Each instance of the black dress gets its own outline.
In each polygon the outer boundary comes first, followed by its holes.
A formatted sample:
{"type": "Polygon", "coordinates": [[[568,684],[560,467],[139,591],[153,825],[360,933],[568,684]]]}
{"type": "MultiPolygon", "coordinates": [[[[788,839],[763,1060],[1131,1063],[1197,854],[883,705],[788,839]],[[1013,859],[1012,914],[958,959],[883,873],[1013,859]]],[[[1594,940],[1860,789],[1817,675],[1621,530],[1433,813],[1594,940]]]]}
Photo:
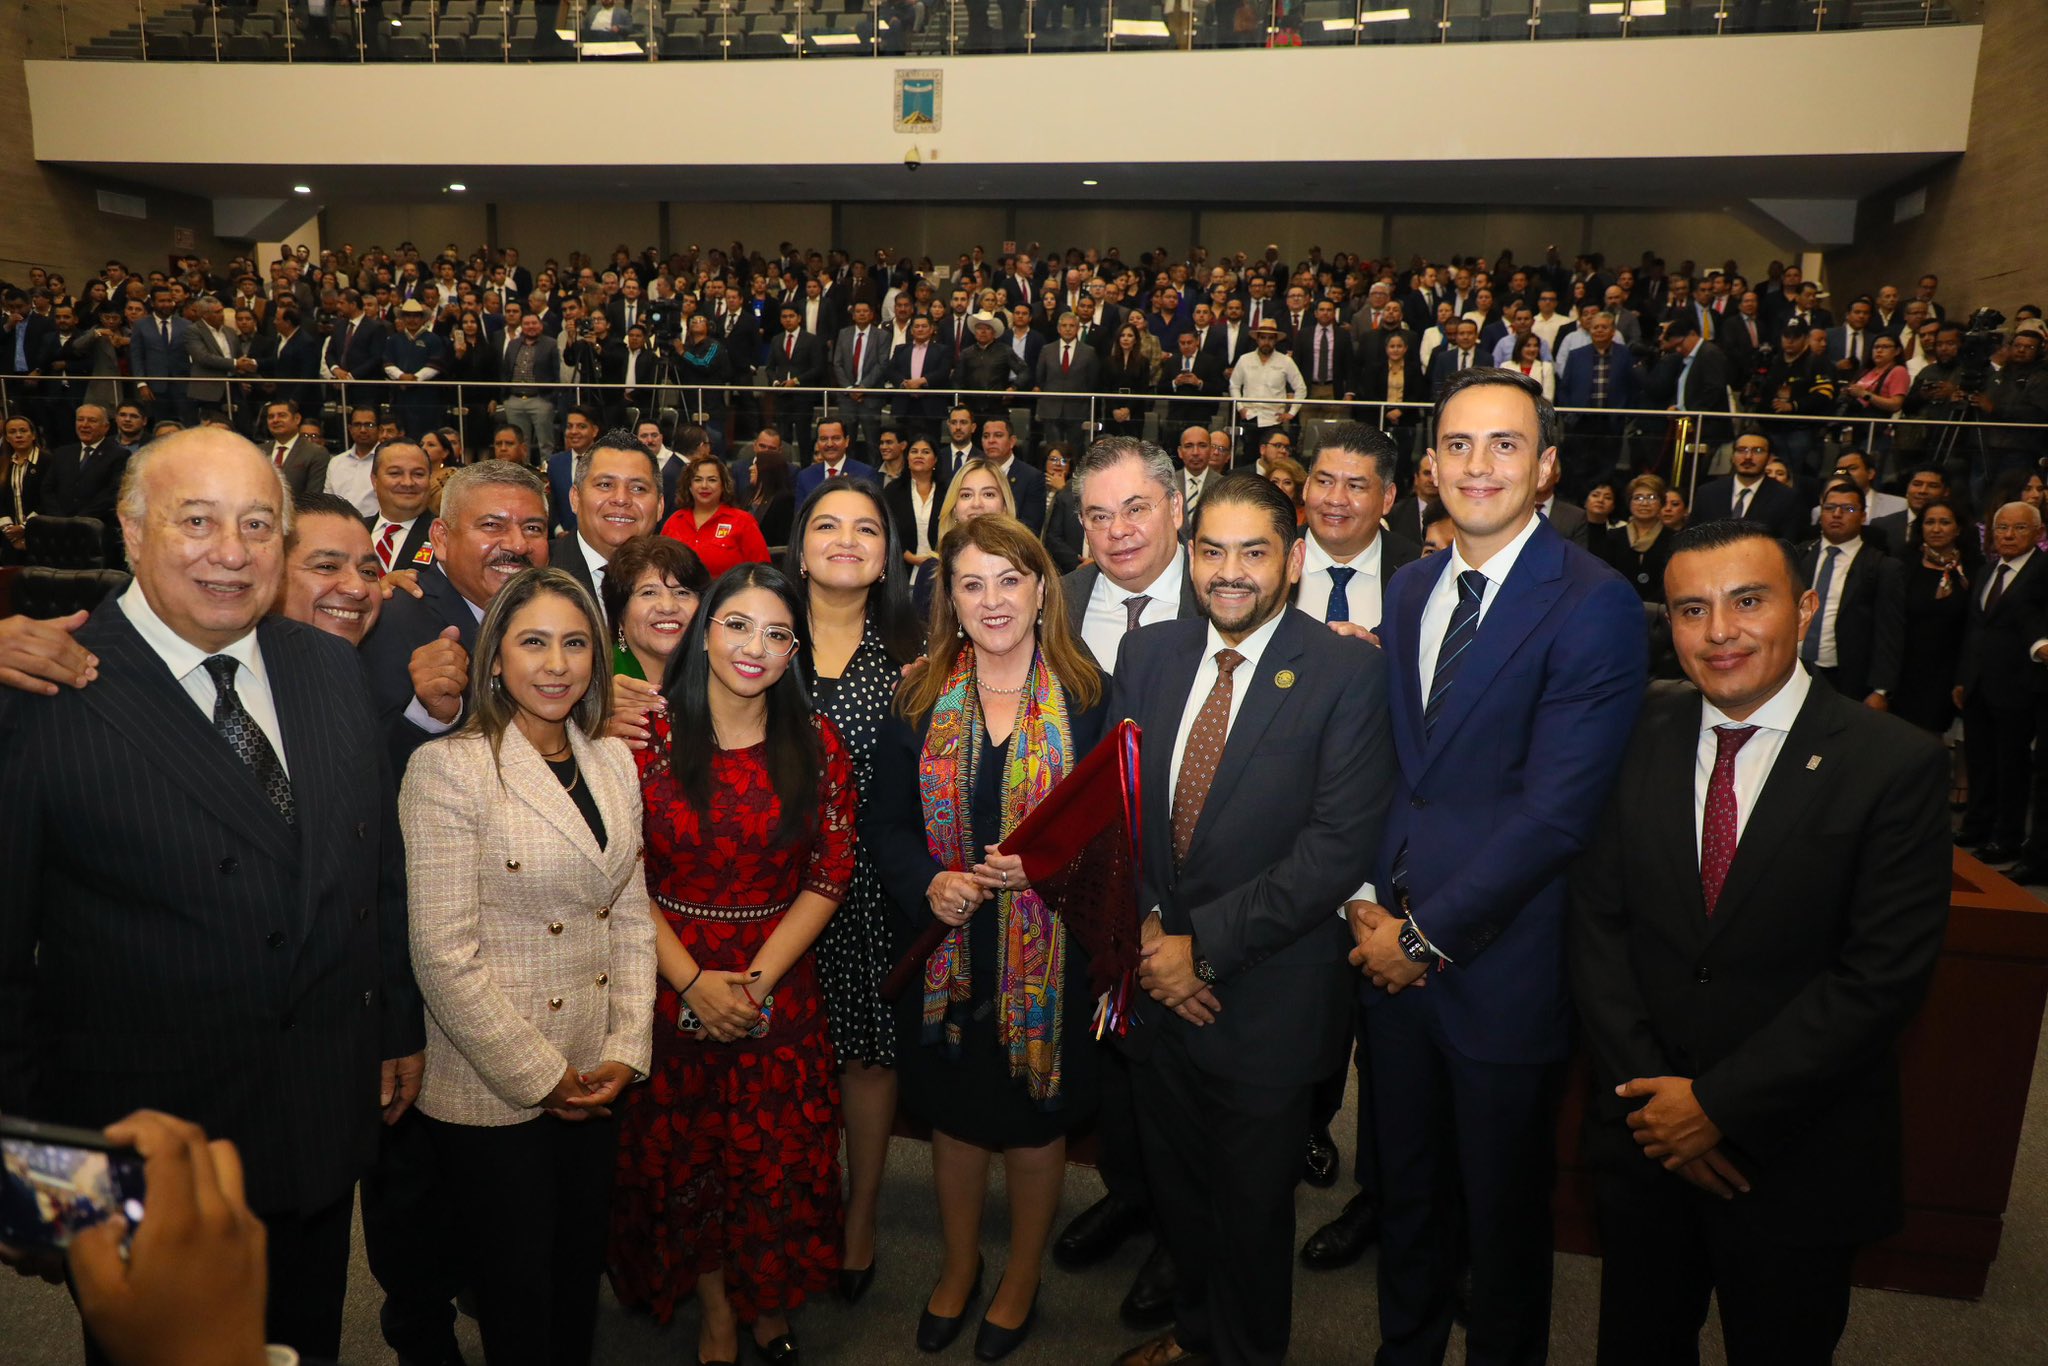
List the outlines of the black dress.
{"type": "MultiPolygon", "coordinates": [[[[899,1094],[911,1112],[937,1130],[986,1149],[1039,1146],[1065,1135],[1091,1116],[1099,1099],[1100,1052],[1091,1030],[1095,1002],[1088,992],[1087,962],[1073,938],[1068,936],[1062,1002],[1061,1089],[1052,1106],[1034,1104],[1022,1080],[1010,1076],[1008,1058],[998,1042],[993,1011],[998,920],[991,903],[968,921],[973,1016],[957,1056],[922,1038],[922,976],[916,977],[897,1001],[899,1094]]],[[[883,731],[876,761],[877,800],[870,844],[890,897],[914,937],[933,922],[924,893],[941,866],[929,854],[918,782],[918,762],[927,723],[914,727],[892,715],[883,731]]],[[[977,843],[994,842],[979,833],[1001,829],[1002,779],[1009,747],[985,741],[969,810],[977,843]]],[[[1091,751],[1103,732],[1106,695],[1090,710],[1070,713],[1076,761],[1091,751]]]]}
{"type": "Polygon", "coordinates": [[[1899,676],[1890,696],[1890,711],[1915,725],[1938,734],[1946,731],[1955,717],[1952,695],[1968,617],[1971,594],[1982,581],[1978,574],[1969,574],[1970,586],[1965,587],[1960,574],[1950,571],[1951,591],[1947,597],[1936,597],[1943,574],[1916,558],[1905,565],[1905,647],[1901,658],[1899,676]]]}
{"type": "MultiPolygon", "coordinates": [[[[855,1062],[893,1067],[897,1050],[893,1014],[878,992],[883,979],[909,943],[899,918],[890,907],[864,840],[857,838],[855,865],[846,896],[815,943],[815,954],[833,1048],[841,1067],[855,1062]]],[[[820,677],[808,650],[803,655],[805,678],[816,707],[832,721],[849,753],[860,806],[855,835],[865,831],[876,794],[874,769],[878,736],[888,719],[900,671],[871,619],[857,648],[838,678],[820,677]]]]}
{"type": "Polygon", "coordinates": [[[1674,535],[1663,528],[1645,551],[1637,551],[1631,543],[1626,523],[1609,528],[1604,539],[1594,538],[1596,552],[1627,579],[1645,603],[1662,603],[1664,599],[1664,570],[1668,563],[1674,535]]]}

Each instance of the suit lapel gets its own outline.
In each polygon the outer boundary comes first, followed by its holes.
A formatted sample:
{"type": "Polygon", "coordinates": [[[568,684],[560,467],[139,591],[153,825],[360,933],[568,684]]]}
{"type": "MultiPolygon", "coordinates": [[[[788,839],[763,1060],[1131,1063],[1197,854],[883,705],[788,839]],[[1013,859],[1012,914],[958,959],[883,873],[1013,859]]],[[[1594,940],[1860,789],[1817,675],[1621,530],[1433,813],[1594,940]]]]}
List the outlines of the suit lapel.
{"type": "MultiPolygon", "coordinates": [[[[295,640],[271,618],[258,627],[258,640],[276,712],[290,779],[302,853],[302,868],[315,873],[314,852],[326,844],[322,835],[335,823],[330,800],[340,789],[341,756],[333,748],[334,729],[323,720],[321,702],[314,684],[321,674],[305,656],[305,642],[295,640]]],[[[302,878],[298,920],[299,939],[302,943],[314,909],[314,877],[302,878]]]]}
{"type": "MultiPolygon", "coordinates": [[[[1412,643],[1414,648],[1399,651],[1393,667],[1401,676],[1391,691],[1400,699],[1400,712],[1394,719],[1397,748],[1405,758],[1405,770],[1419,774],[1423,755],[1423,718],[1422,687],[1419,676],[1421,618],[1428,598],[1450,563],[1450,556],[1433,556],[1425,569],[1401,581],[1393,619],[1398,625],[1402,639],[1412,643]]],[[[1383,626],[1389,616],[1383,607],[1383,626]]]]}
{"type": "MultiPolygon", "coordinates": [[[[578,852],[600,869],[606,869],[606,858],[574,800],[526,738],[516,727],[508,727],[501,741],[500,760],[506,787],[520,801],[548,821],[578,852]]],[[[572,722],[567,728],[572,751],[577,761],[580,782],[588,783],[593,765],[591,748],[572,722]]],[[[600,792],[593,790],[593,800],[599,800],[600,816],[606,816],[600,792]]],[[[608,844],[614,843],[607,825],[608,844]]]]}
{"type": "Polygon", "coordinates": [[[1710,938],[1725,933],[1727,924],[1741,913],[1764,872],[1800,824],[1806,810],[1842,765],[1828,766],[1826,759],[1840,756],[1839,718],[1829,714],[1840,699],[1826,683],[1813,679],[1808,694],[1745,824],[1712,921],[1710,938]]]}
{"type": "Polygon", "coordinates": [[[1266,731],[1292,694],[1291,689],[1276,686],[1274,677],[1302,654],[1301,630],[1312,620],[1292,609],[1283,609],[1282,617],[1261,658],[1253,677],[1239,684],[1247,689],[1227,736],[1224,749],[1189,846],[1198,847],[1205,833],[1212,832],[1230,793],[1249,765],[1266,731]]]}
{"type": "Polygon", "coordinates": [[[197,803],[282,862],[297,862],[298,846],[290,830],[248,770],[186,693],[159,656],[141,639],[115,598],[98,609],[80,641],[102,657],[101,677],[80,696],[141,753],[192,794],[197,803]]]}
{"type": "Polygon", "coordinates": [[[455,626],[460,634],[459,642],[466,651],[474,653],[478,619],[443,571],[423,574],[419,581],[424,597],[431,602],[446,624],[455,626]]]}
{"type": "Polygon", "coordinates": [[[1539,523],[1485,614],[1425,749],[1425,766],[1439,753],[1502,669],[1564,591],[1563,541],[1551,527],[1539,523]]]}
{"type": "Polygon", "coordinates": [[[1144,849],[1158,853],[1170,874],[1173,846],[1171,833],[1172,779],[1172,754],[1185,705],[1200,705],[1188,700],[1207,640],[1206,629],[1189,629],[1187,646],[1174,658],[1157,684],[1154,694],[1159,706],[1159,724],[1150,728],[1155,740],[1141,746],[1141,791],[1160,794],[1160,799],[1148,802],[1142,816],[1146,829],[1144,849]]]}
{"type": "Polygon", "coordinates": [[[1703,941],[1712,927],[1706,914],[1699,868],[1694,792],[1702,701],[1696,693],[1688,693],[1689,705],[1679,708],[1655,747],[1646,801],[1654,843],[1668,854],[1667,877],[1677,894],[1664,904],[1672,908],[1689,940],[1703,941]]]}

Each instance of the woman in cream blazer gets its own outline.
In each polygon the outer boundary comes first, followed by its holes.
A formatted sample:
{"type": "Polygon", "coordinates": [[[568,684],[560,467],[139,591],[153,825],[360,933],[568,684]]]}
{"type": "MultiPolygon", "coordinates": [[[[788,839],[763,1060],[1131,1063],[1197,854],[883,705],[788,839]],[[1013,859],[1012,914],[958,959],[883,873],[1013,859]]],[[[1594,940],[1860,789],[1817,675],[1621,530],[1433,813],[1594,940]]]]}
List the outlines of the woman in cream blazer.
{"type": "Polygon", "coordinates": [[[622,741],[601,738],[610,691],[608,642],[588,593],[561,570],[528,570],[501,589],[479,629],[471,676],[472,719],[461,732],[423,746],[409,763],[399,800],[408,861],[412,960],[428,1008],[428,1054],[419,1102],[456,1207],[458,1236],[489,1362],[558,1365],[589,1360],[617,1140],[608,1104],[650,1067],[655,972],[654,928],[641,865],[642,798],[634,762],[622,741]]]}

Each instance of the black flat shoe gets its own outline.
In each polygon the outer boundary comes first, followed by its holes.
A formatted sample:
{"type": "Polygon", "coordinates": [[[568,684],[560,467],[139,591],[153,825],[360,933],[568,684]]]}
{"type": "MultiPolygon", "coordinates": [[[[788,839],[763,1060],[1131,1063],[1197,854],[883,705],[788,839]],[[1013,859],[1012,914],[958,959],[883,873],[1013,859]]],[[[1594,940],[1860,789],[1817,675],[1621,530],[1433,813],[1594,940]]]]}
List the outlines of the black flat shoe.
{"type": "Polygon", "coordinates": [[[764,1344],[754,1341],[749,1335],[748,1341],[753,1342],[754,1349],[769,1366],[800,1366],[801,1359],[798,1346],[792,1329],[764,1344]]]}
{"type": "Polygon", "coordinates": [[[1299,1257],[1304,1266],[1319,1270],[1330,1270],[1352,1265],[1376,1241],[1378,1233],[1376,1211],[1369,1197],[1360,1192],[1347,1203],[1336,1219],[1316,1230],[1303,1246],[1299,1257]]]}
{"type": "Polygon", "coordinates": [[[1976,848],[1975,855],[1981,862],[1994,867],[2018,862],[2022,855],[2019,848],[1991,842],[1976,848]]]}
{"type": "Polygon", "coordinates": [[[1335,1142],[1328,1129],[1325,1127],[1312,1132],[1308,1140],[1303,1179],[1311,1185],[1320,1188],[1327,1188],[1335,1184],[1338,1175],[1339,1155],[1335,1142]]]}
{"type": "Polygon", "coordinates": [[[838,1272],[838,1293],[841,1300],[848,1305],[857,1304],[870,1288],[874,1280],[876,1268],[872,1262],[869,1266],[855,1270],[843,1269],[838,1272]]]}
{"type": "Polygon", "coordinates": [[[1138,1332],[1170,1326],[1174,1318],[1174,1303],[1177,1286],[1177,1271],[1170,1255],[1161,1242],[1153,1248],[1138,1272],[1129,1291],[1119,1306],[1119,1316],[1127,1326],[1138,1332]]]}
{"type": "Polygon", "coordinates": [[[1033,1301],[1022,1324],[1014,1328],[1008,1328],[990,1323],[985,1313],[978,1329],[974,1347],[974,1355],[978,1360],[990,1362],[1001,1360],[1026,1341],[1035,1325],[1037,1296],[1035,1291],[1033,1301]]]}
{"type": "Polygon", "coordinates": [[[1127,1238],[1143,1229],[1148,1221],[1144,1207],[1124,1203],[1111,1196],[1105,1196],[1073,1219],[1055,1243],[1052,1252],[1054,1262],[1064,1270],[1077,1271],[1098,1263],[1113,1255],[1127,1238]]]}
{"type": "Polygon", "coordinates": [[[976,1274],[962,1312],[954,1316],[940,1316],[933,1313],[928,1307],[921,1313],[916,1334],[916,1344],[919,1350],[928,1353],[942,1352],[957,1339],[982,1290],[983,1265],[978,1259],[976,1274]]]}

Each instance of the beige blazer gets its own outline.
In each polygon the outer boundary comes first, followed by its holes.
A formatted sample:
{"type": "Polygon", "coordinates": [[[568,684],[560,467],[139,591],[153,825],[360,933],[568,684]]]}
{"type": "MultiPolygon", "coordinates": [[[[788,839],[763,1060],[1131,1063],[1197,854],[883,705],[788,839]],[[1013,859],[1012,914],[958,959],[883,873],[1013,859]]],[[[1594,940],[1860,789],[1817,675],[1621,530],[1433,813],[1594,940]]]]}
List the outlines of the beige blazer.
{"type": "Polygon", "coordinates": [[[622,1062],[644,1077],[650,1065],[656,967],[654,930],[642,864],[642,796],[632,756],[620,740],[585,738],[572,723],[568,732],[582,782],[589,784],[608,837],[602,851],[572,799],[516,726],[502,737],[502,778],[482,735],[460,734],[425,745],[411,758],[399,796],[409,881],[411,957],[427,1009],[427,1055],[419,1109],[438,1120],[481,1126],[509,1125],[533,1118],[569,1066],[587,1070],[604,1061],[622,1062]]]}

